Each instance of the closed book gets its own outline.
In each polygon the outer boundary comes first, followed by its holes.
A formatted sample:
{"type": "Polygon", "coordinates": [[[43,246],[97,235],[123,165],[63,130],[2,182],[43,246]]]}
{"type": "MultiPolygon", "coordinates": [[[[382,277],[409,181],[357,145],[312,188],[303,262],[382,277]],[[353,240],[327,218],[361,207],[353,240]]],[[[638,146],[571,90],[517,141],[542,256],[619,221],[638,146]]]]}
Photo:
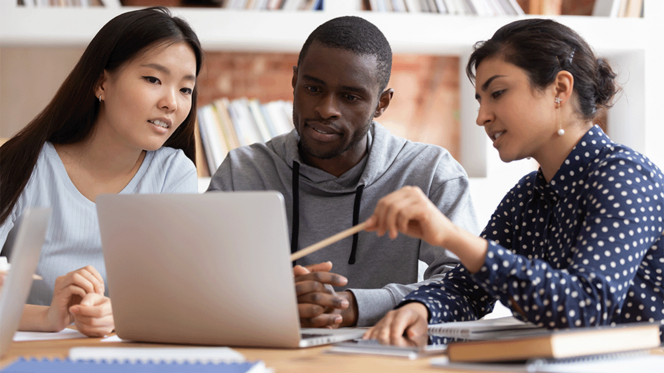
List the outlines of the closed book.
{"type": "Polygon", "coordinates": [[[638,350],[659,347],[659,325],[638,323],[636,324],[625,324],[613,327],[591,327],[552,331],[544,331],[540,334],[534,335],[498,338],[489,340],[461,342],[453,342],[448,345],[448,357],[451,362],[481,362],[520,361],[532,359],[558,359],[638,350]]]}
{"type": "Polygon", "coordinates": [[[241,146],[236,132],[229,114],[228,109],[230,102],[227,98],[222,98],[213,102],[213,104],[216,108],[222,125],[222,130],[228,142],[228,149],[231,150],[241,146]]]}

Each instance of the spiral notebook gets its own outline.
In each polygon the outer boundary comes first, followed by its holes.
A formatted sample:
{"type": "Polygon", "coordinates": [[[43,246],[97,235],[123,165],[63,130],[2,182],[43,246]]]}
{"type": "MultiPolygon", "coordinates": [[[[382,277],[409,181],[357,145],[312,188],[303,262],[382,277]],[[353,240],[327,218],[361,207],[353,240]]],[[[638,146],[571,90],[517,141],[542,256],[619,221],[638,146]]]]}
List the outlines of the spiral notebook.
{"type": "Polygon", "coordinates": [[[172,372],[185,373],[259,373],[267,371],[262,361],[255,362],[231,363],[212,363],[208,364],[194,363],[127,363],[123,361],[107,362],[60,360],[50,360],[20,359],[3,369],[1,372],[58,373],[87,373],[91,372],[100,373],[113,373],[117,372],[130,373],[168,373],[172,372]]]}
{"type": "Polygon", "coordinates": [[[20,359],[0,372],[65,373],[91,372],[100,373],[121,372],[125,373],[144,372],[170,372],[187,373],[191,372],[202,373],[212,372],[219,373],[256,373],[271,372],[262,361],[247,362],[241,353],[226,347],[148,347],[144,348],[132,347],[77,347],[69,349],[69,359],[61,360],[57,359],[53,360],[20,359]]]}

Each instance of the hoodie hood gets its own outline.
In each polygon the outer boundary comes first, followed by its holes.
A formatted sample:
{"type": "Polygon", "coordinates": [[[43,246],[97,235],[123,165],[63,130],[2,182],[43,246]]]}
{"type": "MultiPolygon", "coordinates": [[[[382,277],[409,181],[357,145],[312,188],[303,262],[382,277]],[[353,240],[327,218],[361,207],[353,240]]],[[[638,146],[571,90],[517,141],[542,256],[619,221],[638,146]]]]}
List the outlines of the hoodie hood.
{"type": "Polygon", "coordinates": [[[301,187],[311,187],[306,191],[318,194],[354,193],[359,185],[366,187],[370,186],[382,177],[394,162],[407,140],[392,136],[389,131],[377,122],[373,122],[367,134],[368,138],[367,145],[368,150],[367,154],[359,163],[342,175],[337,177],[322,170],[305,164],[299,153],[299,137],[296,130],[284,135],[276,137],[266,144],[280,159],[292,169],[294,162],[299,164],[299,172],[301,187]]]}

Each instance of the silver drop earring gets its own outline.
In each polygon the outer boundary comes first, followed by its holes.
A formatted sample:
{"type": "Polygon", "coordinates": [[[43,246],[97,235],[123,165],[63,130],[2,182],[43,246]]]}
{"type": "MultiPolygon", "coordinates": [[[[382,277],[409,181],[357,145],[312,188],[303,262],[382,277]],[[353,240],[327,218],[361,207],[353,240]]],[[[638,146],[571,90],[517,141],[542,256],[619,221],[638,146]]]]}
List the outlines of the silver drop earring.
{"type": "MultiPolygon", "coordinates": [[[[561,119],[560,115],[558,115],[558,119],[559,129],[557,133],[559,136],[563,136],[565,134],[565,130],[562,128],[561,119]]],[[[561,106],[562,99],[560,97],[556,97],[554,101],[559,109],[561,106]]]]}
{"type": "Polygon", "coordinates": [[[99,98],[99,103],[103,102],[102,101],[101,96],[102,96],[100,93],[99,98]]]}

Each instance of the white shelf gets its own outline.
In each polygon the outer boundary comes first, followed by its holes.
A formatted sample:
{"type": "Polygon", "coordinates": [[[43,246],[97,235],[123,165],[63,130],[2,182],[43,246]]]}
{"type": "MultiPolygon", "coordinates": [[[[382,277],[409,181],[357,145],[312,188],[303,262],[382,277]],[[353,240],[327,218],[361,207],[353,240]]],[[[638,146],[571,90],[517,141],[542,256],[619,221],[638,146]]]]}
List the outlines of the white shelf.
{"type": "MultiPolygon", "coordinates": [[[[461,137],[462,163],[472,177],[517,179],[533,166],[531,162],[503,164],[490,144],[483,130],[474,124],[477,111],[473,88],[466,78],[463,69],[476,41],[488,39],[500,27],[516,19],[511,17],[450,16],[437,14],[381,13],[352,10],[351,1],[335,0],[336,9],[319,12],[239,11],[205,8],[173,8],[172,12],[186,19],[197,33],[205,50],[280,52],[298,53],[310,31],[327,20],[344,14],[359,15],[373,23],[384,32],[395,53],[452,55],[461,57],[460,67],[461,137]]],[[[609,114],[610,133],[613,139],[643,152],[659,165],[664,167],[664,149],[659,145],[664,136],[658,109],[662,99],[659,87],[664,86],[664,75],[660,68],[663,55],[660,38],[663,33],[664,1],[648,1],[646,18],[622,19],[599,17],[559,16],[554,19],[574,29],[602,56],[609,58],[619,72],[619,80],[625,91],[609,114]],[[614,129],[610,123],[618,123],[614,129]]],[[[0,46],[85,46],[103,25],[115,15],[138,8],[124,7],[119,9],[99,8],[26,8],[15,6],[13,0],[0,1],[0,46]]]]}
{"type": "MultiPolygon", "coordinates": [[[[310,11],[287,12],[281,11],[243,11],[207,8],[172,8],[173,13],[186,19],[193,26],[205,50],[226,50],[298,52],[309,33],[322,23],[341,14],[333,11],[314,12],[310,11]]],[[[437,14],[385,13],[354,11],[346,14],[357,15],[367,19],[383,30],[395,53],[411,53],[445,55],[458,55],[468,52],[475,42],[489,38],[495,30],[516,18],[510,17],[451,16],[437,14]]],[[[139,8],[129,7],[117,8],[27,8],[15,6],[8,1],[3,1],[0,6],[0,46],[18,45],[51,46],[55,45],[72,46],[85,46],[105,23],[118,14],[139,8]]],[[[614,19],[599,17],[562,16],[554,19],[575,29],[597,50],[603,53],[620,53],[646,49],[646,38],[635,38],[634,35],[643,35],[645,19],[614,19]]]]}

